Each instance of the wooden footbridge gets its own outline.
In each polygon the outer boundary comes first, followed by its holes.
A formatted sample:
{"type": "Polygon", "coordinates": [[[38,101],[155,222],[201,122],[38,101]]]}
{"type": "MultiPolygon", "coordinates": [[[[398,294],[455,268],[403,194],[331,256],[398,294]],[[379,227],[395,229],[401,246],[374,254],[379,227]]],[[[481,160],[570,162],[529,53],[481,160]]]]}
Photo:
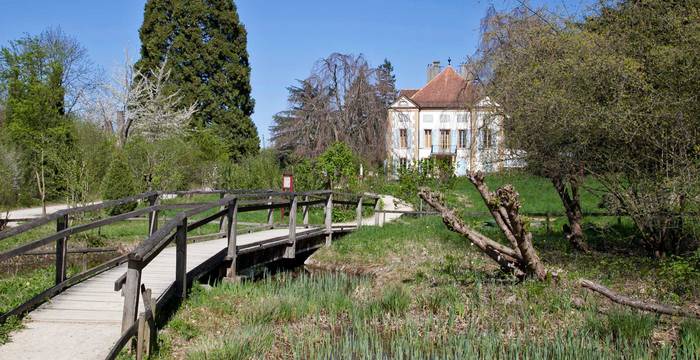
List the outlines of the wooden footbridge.
{"type": "Polygon", "coordinates": [[[283,259],[292,259],[331,243],[333,235],[348,232],[367,225],[381,225],[398,217],[408,208],[401,206],[390,196],[362,195],[325,191],[297,193],[266,191],[191,191],[174,193],[150,192],[127,198],[78,208],[63,210],[0,232],[0,241],[54,222],[57,230],[44,238],[27,243],[0,254],[0,262],[55,243],[55,285],[28,301],[0,316],[0,324],[12,316],[28,316],[24,321],[24,328],[12,334],[10,342],[0,347],[0,359],[112,359],[127,345],[134,347],[138,359],[149,352],[157,330],[156,321],[161,310],[184,299],[191,284],[205,276],[221,276],[228,281],[236,281],[241,270],[283,259]],[[75,234],[147,215],[148,233],[133,251],[70,277],[66,275],[69,238],[75,234]],[[143,205],[133,211],[85,223],[73,221],[81,215],[135,202],[143,205]],[[214,202],[165,204],[161,200],[168,197],[195,194],[219,194],[219,200],[214,202]],[[244,230],[238,225],[239,213],[267,210],[267,222],[244,230]],[[356,212],[355,220],[347,223],[332,223],[332,209],[336,206],[352,207],[356,212]],[[187,234],[211,222],[218,225],[219,232],[196,237],[187,234]],[[323,224],[313,225],[308,221],[313,207],[323,207],[323,224]],[[278,225],[273,222],[273,210],[288,209],[287,223],[278,225]],[[168,221],[158,221],[163,210],[182,209],[168,221]],[[372,208],[373,216],[363,218],[363,208],[372,208]],[[302,221],[296,220],[299,207],[302,221]]]}

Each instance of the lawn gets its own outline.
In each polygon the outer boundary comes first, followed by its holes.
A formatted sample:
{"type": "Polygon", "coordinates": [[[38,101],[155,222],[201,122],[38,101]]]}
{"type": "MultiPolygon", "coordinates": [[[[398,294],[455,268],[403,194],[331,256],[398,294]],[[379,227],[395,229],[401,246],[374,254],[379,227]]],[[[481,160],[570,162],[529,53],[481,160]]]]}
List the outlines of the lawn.
{"type": "MultiPolygon", "coordinates": [[[[700,351],[700,322],[640,312],[614,304],[579,287],[576,280],[583,277],[600,282],[626,295],[684,306],[697,306],[700,298],[700,277],[682,277],[674,268],[673,260],[655,261],[634,250],[634,231],[624,218],[619,225],[616,218],[592,218],[586,220],[586,234],[599,251],[584,255],[572,250],[564,239],[561,229],[564,219],[555,219],[549,230],[535,219],[530,220],[536,246],[546,266],[563,274],[556,280],[544,283],[529,280],[522,282],[502,274],[492,261],[481,254],[462,237],[447,230],[438,217],[406,218],[380,228],[368,227],[339,239],[313,256],[309,273],[296,270],[268,276],[263,280],[196,288],[159,335],[159,358],[232,359],[424,358],[539,359],[695,359],[700,351]]],[[[560,212],[562,207],[550,184],[541,179],[514,174],[489,179],[489,186],[511,182],[521,192],[525,210],[533,212],[560,212]]],[[[460,180],[446,198],[451,206],[480,211],[485,210],[478,195],[466,181],[460,180]]],[[[487,216],[464,218],[467,223],[491,237],[500,238],[500,233],[487,216]]],[[[583,194],[584,208],[595,211],[598,200],[593,194],[583,194]]]]}

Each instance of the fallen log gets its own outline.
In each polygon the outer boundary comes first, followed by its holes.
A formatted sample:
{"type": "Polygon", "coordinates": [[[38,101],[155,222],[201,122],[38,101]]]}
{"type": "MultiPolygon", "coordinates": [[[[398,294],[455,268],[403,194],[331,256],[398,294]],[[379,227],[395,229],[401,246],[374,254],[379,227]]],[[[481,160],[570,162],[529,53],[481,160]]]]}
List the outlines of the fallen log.
{"type": "Polygon", "coordinates": [[[580,279],[579,283],[582,287],[602,295],[616,303],[634,308],[645,311],[668,315],[695,318],[700,319],[700,312],[681,308],[680,307],[661,304],[648,303],[619,294],[604,286],[585,279],[580,279]]]}

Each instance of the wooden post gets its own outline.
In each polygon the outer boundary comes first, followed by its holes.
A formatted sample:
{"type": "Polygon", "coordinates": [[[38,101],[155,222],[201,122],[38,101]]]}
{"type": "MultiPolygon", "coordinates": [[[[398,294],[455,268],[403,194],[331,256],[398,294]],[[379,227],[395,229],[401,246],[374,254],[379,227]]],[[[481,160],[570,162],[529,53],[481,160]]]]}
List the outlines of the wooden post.
{"type": "Polygon", "coordinates": [[[333,201],[333,197],[332,192],[328,194],[327,202],[325,206],[325,219],[326,241],[326,246],[330,246],[332,241],[332,217],[333,201]]]}
{"type": "MultiPolygon", "coordinates": [[[[56,242],[56,248],[55,271],[55,284],[58,284],[66,280],[66,264],[67,244],[68,236],[60,238],[56,242]]],[[[57,218],[57,225],[56,229],[58,233],[68,228],[69,224],[69,218],[67,214],[57,218]]]]}
{"type": "Polygon", "coordinates": [[[144,313],[141,313],[138,318],[137,336],[136,345],[136,360],[140,360],[144,359],[145,345],[146,340],[147,336],[146,331],[146,317],[144,313]]]}
{"type": "MultiPolygon", "coordinates": [[[[309,226],[309,207],[308,205],[304,205],[303,208],[303,222],[304,228],[308,228],[309,226]]],[[[304,202],[308,202],[309,200],[309,196],[307,195],[305,196],[304,197],[304,202]]]]}
{"type": "MultiPolygon", "coordinates": [[[[222,233],[224,230],[224,221],[226,217],[226,215],[222,215],[220,219],[219,220],[219,233],[222,233]]],[[[225,193],[221,192],[219,198],[220,200],[224,198],[225,194],[225,193]]],[[[221,205],[220,210],[222,210],[226,207],[221,205]]]]}
{"type": "MultiPolygon", "coordinates": [[[[271,206],[270,208],[268,210],[267,221],[268,225],[269,225],[272,227],[274,221],[273,210],[271,206]]],[[[268,199],[268,204],[270,207],[272,204],[272,196],[269,196],[268,199]]]]}
{"type": "Polygon", "coordinates": [[[124,302],[122,325],[122,333],[129,329],[136,322],[140,294],[141,272],[141,264],[133,260],[128,260],[128,269],[126,275],[126,281],[122,289],[123,290],[124,302]]]}
{"type": "Polygon", "coordinates": [[[227,237],[228,241],[227,260],[232,261],[227,271],[226,277],[229,279],[237,279],[236,272],[237,250],[237,221],[238,203],[238,199],[234,198],[228,205],[227,218],[227,237]]]}
{"type": "Polygon", "coordinates": [[[176,250],[176,263],[175,267],[176,275],[175,283],[176,287],[176,296],[182,299],[186,298],[187,288],[186,263],[187,257],[187,217],[177,227],[177,231],[175,236],[176,250]]]}
{"type": "MultiPolygon", "coordinates": [[[[159,211],[155,210],[151,212],[150,212],[148,216],[148,220],[149,228],[148,233],[149,237],[154,233],[155,233],[158,227],[158,212],[159,211]]],[[[148,200],[149,206],[155,206],[158,202],[159,195],[157,194],[149,197],[148,196],[148,200]]]]}
{"type": "Polygon", "coordinates": [[[284,258],[293,259],[296,255],[296,227],[297,207],[298,199],[296,195],[292,195],[292,199],[290,208],[289,213],[289,242],[292,244],[286,248],[285,251],[284,258]]]}
{"type": "Polygon", "coordinates": [[[375,226],[379,227],[380,225],[381,227],[380,219],[380,215],[381,207],[380,198],[376,198],[375,201],[374,211],[375,219],[375,226]]]}
{"type": "Polygon", "coordinates": [[[362,218],[363,202],[363,198],[364,197],[360,196],[358,202],[356,212],[357,228],[359,229],[362,225],[362,218]]]}

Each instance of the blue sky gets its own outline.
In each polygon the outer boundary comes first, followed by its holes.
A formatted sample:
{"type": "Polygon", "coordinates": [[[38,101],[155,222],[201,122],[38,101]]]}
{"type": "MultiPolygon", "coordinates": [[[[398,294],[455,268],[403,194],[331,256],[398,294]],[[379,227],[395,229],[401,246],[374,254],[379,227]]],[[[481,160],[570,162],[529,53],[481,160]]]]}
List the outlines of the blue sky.
{"type": "MultiPolygon", "coordinates": [[[[493,4],[499,10],[517,5],[516,0],[450,0],[436,1],[422,0],[385,1],[375,0],[332,1],[300,0],[237,0],[239,15],[248,30],[248,48],[252,69],[252,84],[256,107],[253,117],[262,138],[268,139],[272,115],[287,108],[286,87],[307,76],[315,61],[334,52],[364,54],[373,66],[387,58],[394,64],[398,88],[418,88],[425,83],[425,68],[432,60],[439,60],[444,64],[450,56],[455,64],[474,52],[478,41],[480,21],[489,5],[493,4]]],[[[24,33],[35,34],[50,26],[59,26],[86,47],[92,61],[105,71],[109,71],[123,61],[125,49],[134,58],[138,58],[139,46],[138,30],[143,18],[144,0],[130,0],[106,1],[84,0],[0,0],[0,45],[4,46],[11,40],[21,37],[24,33]]],[[[544,4],[566,11],[575,12],[591,0],[533,0],[534,4],[544,4]]]]}

